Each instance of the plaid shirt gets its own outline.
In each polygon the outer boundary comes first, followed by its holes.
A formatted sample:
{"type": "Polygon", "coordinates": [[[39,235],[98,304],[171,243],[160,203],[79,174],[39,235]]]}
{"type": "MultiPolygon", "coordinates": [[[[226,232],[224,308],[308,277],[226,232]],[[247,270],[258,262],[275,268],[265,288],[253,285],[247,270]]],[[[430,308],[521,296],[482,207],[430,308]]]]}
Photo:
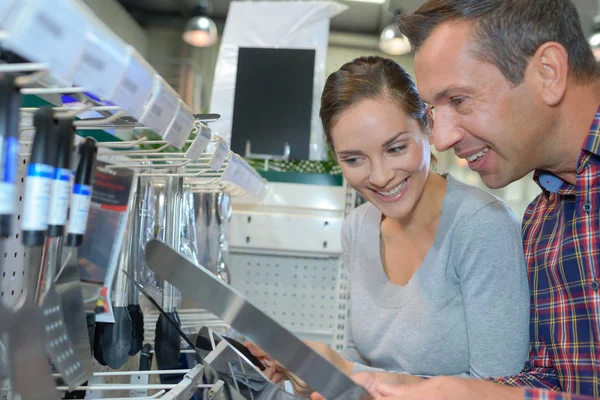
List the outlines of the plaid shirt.
{"type": "Polygon", "coordinates": [[[523,238],[525,258],[527,262],[531,294],[531,337],[530,358],[521,374],[497,379],[501,383],[526,387],[525,398],[534,400],[591,399],[586,396],[570,396],[550,390],[600,397],[600,124],[600,111],[599,107],[578,159],[576,181],[574,186],[545,171],[537,171],[534,178],[544,191],[528,207],[523,219],[523,238]]]}

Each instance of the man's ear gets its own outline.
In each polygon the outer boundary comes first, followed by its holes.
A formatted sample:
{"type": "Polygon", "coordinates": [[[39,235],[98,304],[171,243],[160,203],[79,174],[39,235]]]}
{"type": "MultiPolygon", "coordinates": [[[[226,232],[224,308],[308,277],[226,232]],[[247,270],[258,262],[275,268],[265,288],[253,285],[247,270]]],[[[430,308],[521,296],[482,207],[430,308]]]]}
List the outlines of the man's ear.
{"type": "Polygon", "coordinates": [[[540,46],[532,58],[528,68],[527,74],[532,74],[544,102],[549,106],[554,106],[561,102],[565,94],[568,80],[569,68],[568,62],[569,62],[567,50],[561,44],[554,42],[547,42],[540,46]]]}

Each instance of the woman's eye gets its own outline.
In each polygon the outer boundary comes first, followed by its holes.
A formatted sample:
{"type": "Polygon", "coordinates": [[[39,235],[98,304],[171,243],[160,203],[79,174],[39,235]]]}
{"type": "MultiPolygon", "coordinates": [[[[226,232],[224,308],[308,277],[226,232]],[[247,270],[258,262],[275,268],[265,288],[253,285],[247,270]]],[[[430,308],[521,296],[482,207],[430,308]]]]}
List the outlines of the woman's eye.
{"type": "Polygon", "coordinates": [[[354,165],[358,163],[359,159],[358,157],[354,157],[352,158],[348,158],[341,160],[343,162],[350,166],[354,165]]]}
{"type": "Polygon", "coordinates": [[[391,154],[396,154],[401,152],[406,149],[407,146],[405,145],[400,145],[402,146],[397,146],[389,149],[388,152],[391,154]]]}

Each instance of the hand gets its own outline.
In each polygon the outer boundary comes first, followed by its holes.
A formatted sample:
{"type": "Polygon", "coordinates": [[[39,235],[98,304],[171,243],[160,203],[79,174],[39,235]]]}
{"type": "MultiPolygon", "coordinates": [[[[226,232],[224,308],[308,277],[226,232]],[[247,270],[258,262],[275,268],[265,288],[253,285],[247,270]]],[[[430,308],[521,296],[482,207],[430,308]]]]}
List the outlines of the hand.
{"type": "MultiPolygon", "coordinates": [[[[367,390],[375,399],[406,400],[478,400],[482,399],[491,400],[506,400],[517,399],[521,400],[524,396],[524,389],[502,386],[496,383],[479,380],[442,376],[420,381],[416,383],[398,381],[388,373],[370,372],[361,372],[353,375],[353,379],[367,390]]],[[[412,378],[417,377],[407,375],[412,378]]]]}
{"type": "Polygon", "coordinates": [[[336,351],[329,346],[323,343],[317,342],[312,342],[306,341],[305,343],[322,356],[333,364],[339,369],[348,375],[352,374],[354,366],[354,363],[346,360],[336,351]]]}
{"type": "MultiPolygon", "coordinates": [[[[295,375],[289,371],[282,365],[257,346],[249,342],[245,345],[251,353],[256,357],[267,367],[263,373],[272,383],[280,383],[284,380],[290,380],[296,394],[305,397],[311,397],[317,399],[323,398],[317,393],[307,384],[295,375]]],[[[353,363],[344,359],[334,350],[325,344],[317,342],[310,342],[306,341],[305,343],[345,373],[351,375],[353,368],[353,363]]]]}

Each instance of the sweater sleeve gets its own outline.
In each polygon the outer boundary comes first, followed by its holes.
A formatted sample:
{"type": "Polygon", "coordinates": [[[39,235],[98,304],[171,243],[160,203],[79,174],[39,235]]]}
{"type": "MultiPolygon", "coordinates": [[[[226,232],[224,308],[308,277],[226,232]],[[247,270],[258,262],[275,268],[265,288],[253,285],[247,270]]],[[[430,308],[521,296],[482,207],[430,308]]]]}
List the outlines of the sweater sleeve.
{"type": "Polygon", "coordinates": [[[514,374],[521,371],[527,359],[529,344],[529,290],[525,263],[522,248],[519,224],[512,212],[505,204],[495,200],[466,217],[458,228],[453,245],[456,250],[453,256],[454,268],[459,280],[463,300],[467,331],[469,356],[469,373],[460,376],[476,378],[486,378],[514,374]]]}

